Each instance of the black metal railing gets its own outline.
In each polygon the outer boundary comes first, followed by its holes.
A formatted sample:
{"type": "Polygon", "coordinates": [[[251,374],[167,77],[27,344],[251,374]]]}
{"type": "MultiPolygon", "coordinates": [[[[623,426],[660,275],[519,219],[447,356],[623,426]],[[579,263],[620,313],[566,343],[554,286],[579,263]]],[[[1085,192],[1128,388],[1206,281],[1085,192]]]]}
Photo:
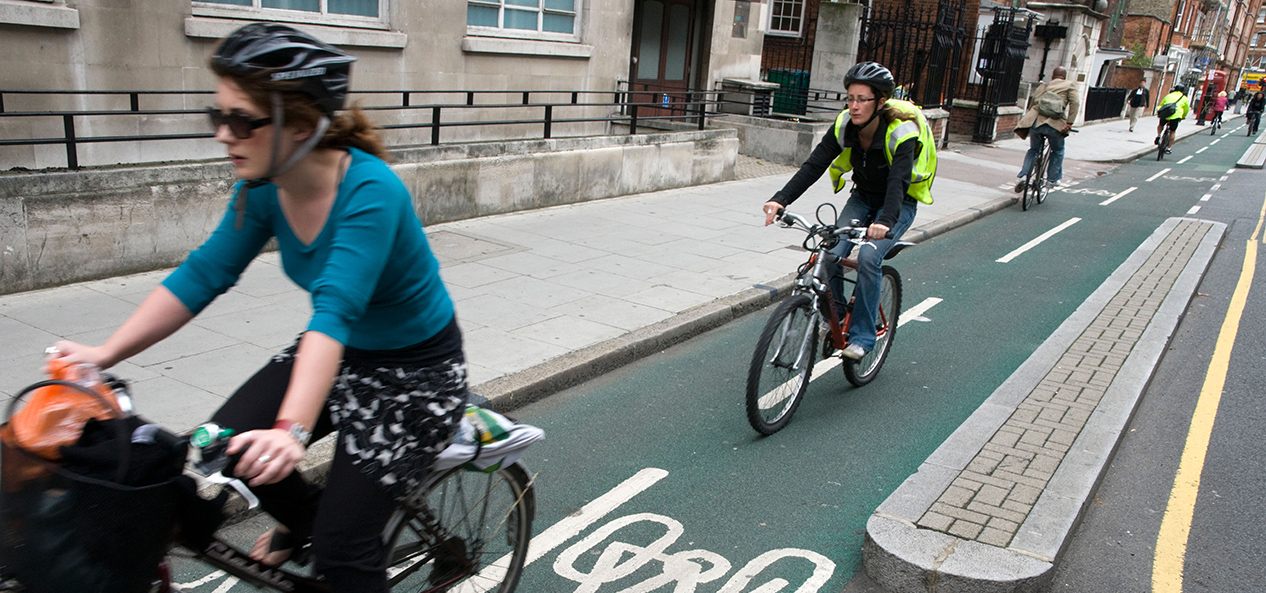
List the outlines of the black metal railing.
{"type": "MultiPolygon", "coordinates": [[[[363,110],[393,113],[398,120],[421,112],[430,116],[426,121],[387,123],[378,126],[384,130],[430,130],[429,145],[439,145],[443,128],[476,127],[533,126],[541,132],[534,137],[553,138],[559,125],[600,123],[628,125],[630,134],[637,134],[640,124],[662,120],[685,121],[705,130],[707,118],[717,113],[717,92],[625,88],[612,91],[566,91],[548,90],[502,91],[358,91],[352,94],[355,100],[390,96],[399,98],[388,105],[362,105],[363,110]],[[565,117],[565,111],[591,109],[613,110],[615,115],[565,117]],[[415,102],[417,96],[430,97],[460,95],[461,103],[415,102]],[[487,112],[526,110],[540,115],[525,117],[487,117],[487,112]],[[514,102],[481,103],[476,99],[484,95],[514,96],[514,102]],[[547,101],[540,98],[563,95],[563,100],[547,101]],[[593,96],[610,97],[610,101],[590,101],[593,96]]],[[[213,132],[87,136],[80,134],[78,125],[84,118],[163,117],[188,117],[189,125],[200,125],[206,109],[141,109],[140,100],[147,95],[186,96],[209,95],[211,91],[56,91],[0,90],[0,118],[59,118],[63,132],[62,137],[0,138],[0,147],[20,146],[65,145],[67,168],[80,169],[78,149],[82,144],[201,139],[213,138],[213,132]],[[64,96],[127,96],[129,103],[127,109],[34,110],[22,111],[4,110],[4,99],[27,95],[64,96]]],[[[389,147],[398,148],[418,143],[396,143],[389,147]]]]}

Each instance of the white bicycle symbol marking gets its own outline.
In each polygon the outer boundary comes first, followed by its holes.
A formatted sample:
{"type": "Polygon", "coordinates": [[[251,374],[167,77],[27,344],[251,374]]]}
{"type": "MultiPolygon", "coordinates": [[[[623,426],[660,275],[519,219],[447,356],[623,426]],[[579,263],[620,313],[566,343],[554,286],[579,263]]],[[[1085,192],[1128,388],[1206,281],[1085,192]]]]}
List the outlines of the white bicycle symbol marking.
{"type": "MultiPolygon", "coordinates": [[[[687,550],[669,554],[666,550],[684,534],[683,524],[671,518],[653,513],[641,513],[615,519],[568,548],[559,555],[553,566],[556,573],[579,584],[574,593],[596,593],[604,584],[617,581],[630,575],[655,560],[663,564],[663,573],[623,589],[619,593],[648,593],[675,581],[674,593],[694,593],[699,584],[718,580],[731,570],[731,562],[718,554],[705,550],[687,550]],[[658,523],[666,528],[665,534],[647,547],[613,540],[602,550],[591,571],[586,574],[575,567],[576,561],[583,555],[596,548],[622,528],[642,522],[658,523]]],[[[729,579],[717,593],[781,593],[791,584],[783,578],[772,578],[748,592],[747,587],[767,568],[785,558],[799,558],[814,564],[813,572],[805,582],[789,593],[815,593],[834,575],[835,563],[821,554],[802,549],[784,548],[764,553],[749,562],[729,579]]]]}

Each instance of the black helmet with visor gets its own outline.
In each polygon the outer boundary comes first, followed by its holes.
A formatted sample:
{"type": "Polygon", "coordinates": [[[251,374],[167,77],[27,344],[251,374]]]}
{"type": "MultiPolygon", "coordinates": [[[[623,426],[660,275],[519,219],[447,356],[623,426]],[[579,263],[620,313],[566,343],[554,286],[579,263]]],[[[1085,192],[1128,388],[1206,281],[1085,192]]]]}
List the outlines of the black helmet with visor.
{"type": "Polygon", "coordinates": [[[213,64],[222,70],[244,79],[290,86],[313,97],[321,110],[328,116],[343,107],[349,87],[351,64],[356,58],[303,32],[284,25],[269,23],[254,23],[242,27],[231,34],[222,42],[212,59],[213,64]]]}

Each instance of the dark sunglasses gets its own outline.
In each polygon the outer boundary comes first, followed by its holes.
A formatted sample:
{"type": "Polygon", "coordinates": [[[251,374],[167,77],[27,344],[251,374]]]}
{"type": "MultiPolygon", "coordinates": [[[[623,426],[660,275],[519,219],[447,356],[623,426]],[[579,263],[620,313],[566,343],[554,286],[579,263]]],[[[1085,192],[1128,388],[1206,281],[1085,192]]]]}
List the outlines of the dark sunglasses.
{"type": "Polygon", "coordinates": [[[226,114],[213,107],[208,107],[207,112],[211,126],[216,132],[222,126],[228,125],[230,131],[237,139],[244,140],[252,136],[254,130],[272,123],[272,117],[253,119],[243,113],[234,113],[226,114]]]}

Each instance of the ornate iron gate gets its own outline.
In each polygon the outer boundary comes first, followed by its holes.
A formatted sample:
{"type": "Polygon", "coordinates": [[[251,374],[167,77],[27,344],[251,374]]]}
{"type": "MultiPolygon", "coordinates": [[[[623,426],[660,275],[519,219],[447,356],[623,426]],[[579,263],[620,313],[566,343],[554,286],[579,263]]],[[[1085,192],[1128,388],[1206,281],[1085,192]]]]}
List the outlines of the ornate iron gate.
{"type": "Polygon", "coordinates": [[[1023,26],[1017,25],[1016,20],[1020,13],[1019,9],[994,7],[995,21],[988,27],[981,44],[975,66],[976,71],[983,79],[972,141],[985,143],[993,141],[999,105],[1016,103],[1029,39],[1034,22],[1033,16],[1025,17],[1023,26]]]}
{"type": "Polygon", "coordinates": [[[862,18],[857,61],[876,61],[892,70],[904,98],[926,107],[950,107],[954,98],[966,37],[964,0],[942,0],[934,10],[929,7],[916,7],[910,0],[900,5],[872,6],[862,18]]]}

